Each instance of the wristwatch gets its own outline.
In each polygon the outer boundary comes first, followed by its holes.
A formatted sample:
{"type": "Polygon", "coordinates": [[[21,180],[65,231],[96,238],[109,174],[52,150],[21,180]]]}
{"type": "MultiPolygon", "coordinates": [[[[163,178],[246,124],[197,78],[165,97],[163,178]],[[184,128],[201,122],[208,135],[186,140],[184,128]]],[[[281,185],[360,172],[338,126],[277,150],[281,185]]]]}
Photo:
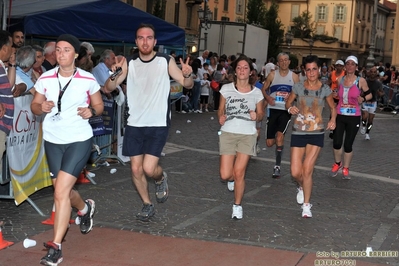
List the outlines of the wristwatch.
{"type": "Polygon", "coordinates": [[[93,117],[97,115],[96,110],[91,106],[89,106],[90,110],[91,110],[92,116],[93,117]]]}

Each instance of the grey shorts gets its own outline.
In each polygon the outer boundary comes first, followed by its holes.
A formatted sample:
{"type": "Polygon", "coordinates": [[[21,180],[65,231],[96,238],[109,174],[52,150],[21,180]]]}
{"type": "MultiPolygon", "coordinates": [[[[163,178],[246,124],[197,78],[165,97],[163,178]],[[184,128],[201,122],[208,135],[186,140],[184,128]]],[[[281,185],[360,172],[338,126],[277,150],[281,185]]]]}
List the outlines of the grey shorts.
{"type": "Polygon", "coordinates": [[[51,178],[56,178],[60,170],[61,170],[78,178],[81,172],[86,165],[90,156],[91,152],[92,144],[92,138],[85,141],[77,142],[66,144],[56,144],[46,141],[44,142],[44,146],[48,164],[51,175],[51,178]]]}
{"type": "Polygon", "coordinates": [[[377,106],[377,102],[365,102],[363,103],[362,104],[362,111],[365,111],[371,114],[375,114],[375,113],[377,106]]]}
{"type": "Polygon", "coordinates": [[[222,131],[219,137],[219,143],[220,155],[234,155],[238,152],[245,154],[251,155],[252,156],[256,156],[256,144],[257,134],[250,135],[242,134],[231,133],[222,131]]]}

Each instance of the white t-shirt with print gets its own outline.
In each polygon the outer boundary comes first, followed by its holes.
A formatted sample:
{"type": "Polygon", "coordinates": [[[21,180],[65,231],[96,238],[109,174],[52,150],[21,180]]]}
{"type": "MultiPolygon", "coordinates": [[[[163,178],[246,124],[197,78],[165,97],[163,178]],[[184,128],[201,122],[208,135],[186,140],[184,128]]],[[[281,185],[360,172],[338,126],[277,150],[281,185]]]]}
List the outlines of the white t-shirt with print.
{"type": "Polygon", "coordinates": [[[223,85],[220,91],[221,95],[226,99],[225,108],[225,113],[227,116],[226,120],[224,124],[221,128],[222,131],[239,134],[245,134],[249,135],[256,134],[256,121],[251,120],[249,110],[255,111],[257,103],[263,100],[263,96],[262,91],[254,87],[251,91],[246,93],[242,93],[238,91],[233,83],[228,83],[230,84],[223,85]]]}

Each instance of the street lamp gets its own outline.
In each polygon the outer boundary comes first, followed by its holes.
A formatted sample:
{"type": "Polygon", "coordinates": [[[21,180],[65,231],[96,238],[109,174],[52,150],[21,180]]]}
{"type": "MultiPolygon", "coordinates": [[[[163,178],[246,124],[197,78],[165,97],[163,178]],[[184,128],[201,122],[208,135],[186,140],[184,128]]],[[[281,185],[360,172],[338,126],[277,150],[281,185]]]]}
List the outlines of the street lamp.
{"type": "Polygon", "coordinates": [[[212,13],[207,5],[207,1],[205,1],[204,4],[204,9],[200,6],[197,12],[198,12],[198,16],[200,20],[200,28],[208,29],[212,28],[211,27],[210,21],[212,21],[212,13]]]}
{"type": "Polygon", "coordinates": [[[197,12],[198,12],[198,16],[200,21],[199,28],[199,36],[198,49],[200,52],[200,43],[202,39],[201,29],[204,29],[204,39],[203,37],[204,43],[204,50],[207,50],[207,37],[208,33],[206,31],[211,28],[211,23],[213,15],[208,6],[207,5],[208,0],[205,0],[204,3],[204,10],[200,5],[197,12]]]}
{"type": "Polygon", "coordinates": [[[292,43],[293,37],[294,37],[291,31],[289,31],[285,34],[285,38],[288,48],[288,54],[290,54],[290,47],[292,43]]]}
{"type": "Polygon", "coordinates": [[[310,51],[310,55],[312,55],[312,50],[314,45],[314,41],[312,37],[310,40],[309,38],[308,44],[309,42],[310,51]]]}

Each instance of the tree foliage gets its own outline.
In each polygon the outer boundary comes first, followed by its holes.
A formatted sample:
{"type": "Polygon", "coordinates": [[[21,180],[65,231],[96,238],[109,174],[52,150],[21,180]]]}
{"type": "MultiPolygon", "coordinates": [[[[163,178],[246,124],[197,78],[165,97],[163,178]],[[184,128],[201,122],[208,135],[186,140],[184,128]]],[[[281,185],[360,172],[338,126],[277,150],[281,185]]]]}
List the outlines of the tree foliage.
{"type": "Polygon", "coordinates": [[[277,3],[273,0],[271,5],[269,9],[266,11],[265,22],[264,24],[266,29],[269,30],[269,40],[268,53],[268,57],[276,57],[281,51],[281,44],[283,40],[283,36],[284,32],[283,29],[283,25],[278,17],[279,7],[277,3]]]}
{"type": "Polygon", "coordinates": [[[313,38],[315,31],[316,33],[316,28],[315,23],[316,22],[312,21],[312,16],[309,11],[303,11],[301,15],[293,19],[293,24],[295,24],[291,27],[291,31],[293,34],[295,39],[296,38],[300,38],[304,39],[313,38]]]}
{"type": "Polygon", "coordinates": [[[266,8],[264,3],[263,0],[250,0],[248,1],[247,10],[247,19],[246,23],[251,24],[260,25],[264,27],[266,12],[266,8]]]}

